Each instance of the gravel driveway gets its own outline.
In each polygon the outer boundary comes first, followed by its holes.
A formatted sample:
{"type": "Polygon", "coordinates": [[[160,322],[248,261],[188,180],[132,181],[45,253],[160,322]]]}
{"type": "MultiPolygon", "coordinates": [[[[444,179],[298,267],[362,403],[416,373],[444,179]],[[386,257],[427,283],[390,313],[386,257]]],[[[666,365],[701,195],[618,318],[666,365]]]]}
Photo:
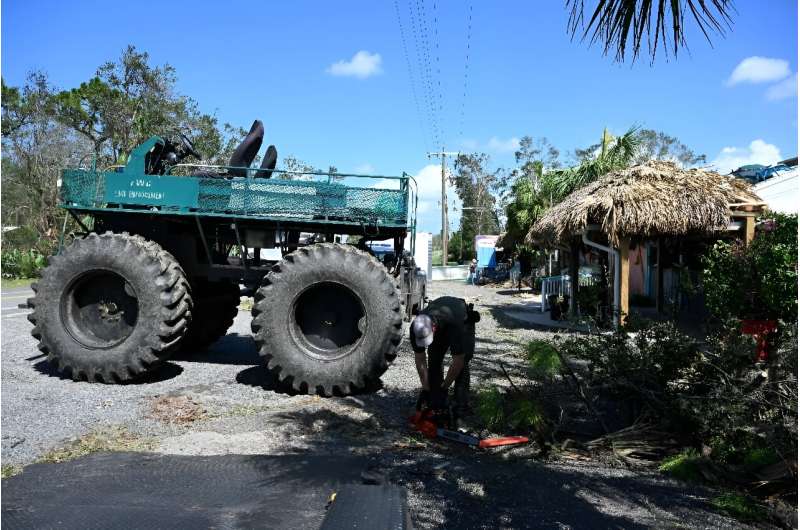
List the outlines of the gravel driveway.
{"type": "MultiPolygon", "coordinates": [[[[658,527],[709,528],[739,528],[744,526],[709,509],[707,502],[711,493],[652,473],[633,472],[589,462],[561,460],[537,460],[531,448],[484,453],[451,444],[422,440],[409,434],[405,421],[413,406],[419,386],[410,350],[405,343],[396,362],[383,377],[383,387],[376,392],[342,399],[277,393],[261,367],[249,330],[250,314],[241,311],[228,335],[206,352],[179,356],[144,381],[121,386],[71,382],[52,372],[30,336],[30,326],[21,311],[2,315],[2,465],[28,465],[73,440],[91,433],[124,432],[126,440],[142,440],[146,449],[167,454],[202,455],[227,454],[356,454],[368,458],[374,470],[408,489],[413,521],[418,528],[646,528],[658,527]]],[[[482,314],[473,369],[473,383],[507,384],[495,361],[502,358],[512,375],[522,366],[516,354],[523,342],[550,332],[530,329],[504,316],[504,310],[525,299],[488,287],[475,287],[450,281],[432,284],[430,296],[449,294],[473,300],[482,314]]]]}

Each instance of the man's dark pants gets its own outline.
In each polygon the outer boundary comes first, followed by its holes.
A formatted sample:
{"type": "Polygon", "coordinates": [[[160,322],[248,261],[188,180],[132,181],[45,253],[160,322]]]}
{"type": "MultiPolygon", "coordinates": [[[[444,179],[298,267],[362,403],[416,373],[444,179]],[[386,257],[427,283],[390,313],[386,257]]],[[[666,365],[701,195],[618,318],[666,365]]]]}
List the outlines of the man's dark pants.
{"type": "MultiPolygon", "coordinates": [[[[454,382],[454,389],[455,413],[462,418],[469,413],[470,364],[475,348],[475,325],[469,322],[464,328],[463,347],[462,351],[465,356],[464,368],[454,382]]],[[[434,337],[434,342],[429,346],[427,356],[429,385],[431,389],[431,403],[434,408],[443,408],[446,401],[446,394],[440,390],[444,377],[444,358],[450,346],[450,341],[440,337],[434,337]]]]}

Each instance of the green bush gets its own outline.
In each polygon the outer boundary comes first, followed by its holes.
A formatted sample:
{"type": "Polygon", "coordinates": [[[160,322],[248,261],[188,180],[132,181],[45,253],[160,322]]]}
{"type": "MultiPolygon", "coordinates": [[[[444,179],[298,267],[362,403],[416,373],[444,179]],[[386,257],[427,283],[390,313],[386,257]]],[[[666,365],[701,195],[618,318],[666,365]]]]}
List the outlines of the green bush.
{"type": "Polygon", "coordinates": [[[536,339],[529,342],[526,347],[526,357],[532,377],[553,377],[559,373],[561,366],[561,362],[557,352],[553,345],[548,341],[536,339]]]}
{"type": "Polygon", "coordinates": [[[542,433],[547,430],[547,422],[541,405],[532,394],[512,392],[502,392],[496,387],[485,387],[478,390],[477,397],[477,414],[486,428],[501,431],[508,429],[531,431],[542,433]]]}
{"type": "Polygon", "coordinates": [[[575,337],[567,339],[562,346],[562,353],[574,358],[588,360],[590,364],[590,377],[592,382],[615,385],[628,392],[638,393],[640,397],[655,404],[668,394],[668,385],[693,364],[698,354],[698,347],[695,341],[679,331],[673,323],[647,321],[639,324],[639,330],[633,337],[629,336],[627,329],[586,337],[575,337]]]}
{"type": "Polygon", "coordinates": [[[696,422],[696,436],[711,448],[713,459],[725,463],[752,467],[768,460],[775,450],[785,455],[796,454],[797,435],[797,324],[781,325],[777,334],[773,336],[774,346],[771,351],[765,369],[754,365],[755,344],[751,337],[741,335],[737,328],[724,330],[709,341],[709,349],[695,367],[688,382],[689,387],[682,398],[683,412],[696,422]]]}
{"type": "Polygon", "coordinates": [[[41,270],[47,265],[47,259],[45,255],[34,249],[24,250],[13,249],[2,252],[2,277],[15,279],[18,278],[35,278],[41,276],[41,270]]]}
{"type": "Polygon", "coordinates": [[[771,214],[769,219],[761,219],[759,232],[749,246],[745,247],[742,242],[721,241],[712,246],[703,257],[703,284],[706,304],[713,317],[720,321],[745,318],[780,319],[795,322],[797,318],[797,257],[798,249],[797,226],[797,215],[771,214]]]}
{"type": "Polygon", "coordinates": [[[476,411],[484,425],[488,428],[495,428],[503,426],[505,421],[504,398],[497,387],[484,387],[477,390],[477,404],[476,411]]]}
{"type": "Polygon", "coordinates": [[[735,517],[740,520],[747,521],[762,521],[767,515],[765,509],[748,497],[737,493],[727,493],[718,496],[712,499],[711,504],[719,510],[735,517]]]}

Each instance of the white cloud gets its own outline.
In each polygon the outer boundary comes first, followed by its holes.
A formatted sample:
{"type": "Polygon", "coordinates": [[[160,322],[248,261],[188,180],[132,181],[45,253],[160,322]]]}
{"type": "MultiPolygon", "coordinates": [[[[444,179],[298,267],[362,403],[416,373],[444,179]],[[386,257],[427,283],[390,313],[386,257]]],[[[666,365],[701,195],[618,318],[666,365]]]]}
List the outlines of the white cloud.
{"type": "Polygon", "coordinates": [[[736,66],[727,82],[728,87],[741,83],[762,83],[779,81],[787,77],[792,73],[787,60],[754,56],[743,60],[736,66]]]}
{"type": "Polygon", "coordinates": [[[777,146],[768,143],[761,139],[756,139],[751,142],[748,147],[724,147],[719,154],[711,163],[714,168],[721,173],[726,174],[742,166],[750,164],[756,164],[771,165],[783,159],[777,146]]]}
{"type": "MultiPolygon", "coordinates": [[[[418,194],[417,212],[418,218],[418,230],[440,233],[441,227],[441,164],[430,164],[425,166],[413,176],[417,184],[418,194]]],[[[449,183],[450,170],[446,168],[448,179],[446,186],[449,208],[448,212],[451,229],[459,226],[461,211],[461,202],[453,185],[449,183]]],[[[391,189],[398,189],[400,181],[393,179],[380,179],[373,184],[372,188],[391,189]]]]}
{"type": "Polygon", "coordinates": [[[487,148],[490,150],[503,153],[513,152],[519,148],[519,138],[514,137],[504,140],[494,136],[488,141],[487,148]]]}
{"type": "Polygon", "coordinates": [[[796,97],[798,92],[798,78],[796,72],[794,75],[768,88],[765,95],[768,100],[775,101],[796,97]]]}
{"type": "Polygon", "coordinates": [[[330,74],[336,76],[350,76],[362,79],[382,73],[382,69],[381,65],[382,61],[381,55],[377,53],[371,55],[368,51],[360,50],[349,61],[343,60],[338,61],[329,66],[326,71],[330,74]]]}

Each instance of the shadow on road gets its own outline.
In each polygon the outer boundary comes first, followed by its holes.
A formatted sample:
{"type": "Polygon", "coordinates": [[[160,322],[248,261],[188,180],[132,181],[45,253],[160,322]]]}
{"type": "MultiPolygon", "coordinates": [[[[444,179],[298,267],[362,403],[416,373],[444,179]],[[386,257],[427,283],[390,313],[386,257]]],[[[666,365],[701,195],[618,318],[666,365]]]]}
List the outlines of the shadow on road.
{"type": "Polygon", "coordinates": [[[262,364],[263,362],[256,349],[255,343],[252,336],[233,333],[223,337],[203,351],[179,351],[172,356],[173,360],[179,361],[234,365],[246,365],[253,366],[262,364]]]}
{"type": "MultiPolygon", "coordinates": [[[[153,370],[147,372],[140,377],[119,383],[113,384],[126,385],[136,385],[157,383],[171,379],[176,377],[183,372],[183,368],[176,364],[169,362],[165,362],[153,370]]],[[[42,360],[33,365],[33,369],[44,375],[62,380],[73,381],[70,376],[59,372],[46,360],[42,360]]],[[[85,382],[75,382],[85,384],[85,382]]]]}
{"type": "Polygon", "coordinates": [[[653,473],[631,473],[575,463],[549,463],[521,456],[510,448],[479,451],[451,442],[424,439],[408,430],[403,408],[412,410],[416,392],[391,390],[382,395],[358,400],[357,408],[373,414],[371,419],[344,411],[300,409],[282,414],[281,419],[303,426],[312,453],[355,453],[369,458],[373,471],[413,493],[411,511],[416,528],[614,528],[637,529],[680,526],[690,521],[705,523],[716,516],[707,503],[708,493],[701,488],[668,481],[653,473]]]}

